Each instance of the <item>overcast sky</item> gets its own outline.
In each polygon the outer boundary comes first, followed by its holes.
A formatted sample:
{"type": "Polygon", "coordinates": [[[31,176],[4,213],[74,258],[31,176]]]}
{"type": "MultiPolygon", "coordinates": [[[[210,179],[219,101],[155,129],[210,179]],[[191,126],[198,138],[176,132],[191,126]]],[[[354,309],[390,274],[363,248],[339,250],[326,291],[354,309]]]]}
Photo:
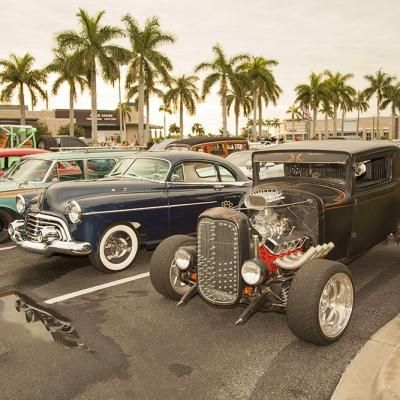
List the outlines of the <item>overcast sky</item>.
{"type": "MultiPolygon", "coordinates": [[[[358,89],[363,89],[365,84],[364,75],[376,72],[380,67],[386,72],[399,76],[400,24],[400,1],[396,0],[231,0],[141,0],[114,0],[110,1],[74,0],[0,0],[1,13],[0,32],[0,58],[7,58],[11,52],[21,55],[29,51],[36,59],[38,68],[51,61],[55,33],[68,29],[77,29],[76,12],[80,6],[92,13],[102,10],[106,11],[104,23],[119,25],[122,14],[130,13],[142,23],[147,17],[157,15],[160,19],[162,28],[176,35],[177,41],[175,45],[166,45],[162,49],[173,61],[175,74],[191,74],[195,65],[212,58],[212,46],[219,42],[229,56],[239,53],[247,53],[277,59],[280,65],[274,69],[278,84],[282,87],[283,93],[276,108],[270,107],[264,114],[265,118],[274,117],[285,118],[285,112],[294,100],[294,86],[306,81],[311,71],[319,72],[327,68],[345,73],[352,72],[355,76],[351,83],[358,89]]],[[[216,132],[222,124],[219,98],[214,94],[198,105],[196,117],[185,117],[185,134],[195,122],[201,122],[208,132],[216,132]]],[[[115,109],[118,101],[116,89],[99,81],[98,94],[98,109],[115,109]]],[[[59,95],[50,99],[50,108],[68,108],[68,91],[65,87],[59,95]]],[[[151,121],[162,125],[163,117],[158,111],[159,100],[153,99],[151,121]]],[[[84,93],[77,102],[76,108],[90,108],[90,98],[88,93],[84,93]]],[[[234,121],[232,116],[227,123],[231,133],[234,129],[234,121]]],[[[167,123],[178,122],[178,116],[170,116],[167,123]]]]}

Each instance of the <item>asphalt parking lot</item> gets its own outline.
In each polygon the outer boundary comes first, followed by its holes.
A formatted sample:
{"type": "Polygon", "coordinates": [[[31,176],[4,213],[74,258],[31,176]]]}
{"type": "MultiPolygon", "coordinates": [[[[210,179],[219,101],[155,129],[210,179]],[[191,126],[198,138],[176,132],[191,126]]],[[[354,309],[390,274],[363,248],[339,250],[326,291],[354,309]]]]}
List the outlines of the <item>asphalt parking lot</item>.
{"type": "Polygon", "coordinates": [[[118,274],[103,274],[90,267],[87,258],[56,257],[47,258],[22,252],[9,244],[0,246],[0,291],[12,297],[13,290],[24,294],[41,306],[71,321],[79,337],[79,347],[67,347],[35,332],[28,326],[40,326],[41,322],[25,323],[13,315],[18,313],[0,301],[0,317],[2,332],[0,339],[0,383],[2,399],[258,399],[329,399],[345,368],[369,337],[400,312],[400,246],[390,243],[377,246],[350,265],[357,291],[356,305],[350,328],[339,342],[327,347],[319,347],[299,341],[288,329],[284,314],[256,314],[245,326],[237,327],[233,325],[242,309],[222,309],[210,307],[198,298],[193,299],[185,308],[176,309],[175,304],[154,292],[147,274],[151,252],[142,252],[133,268],[118,274]]]}

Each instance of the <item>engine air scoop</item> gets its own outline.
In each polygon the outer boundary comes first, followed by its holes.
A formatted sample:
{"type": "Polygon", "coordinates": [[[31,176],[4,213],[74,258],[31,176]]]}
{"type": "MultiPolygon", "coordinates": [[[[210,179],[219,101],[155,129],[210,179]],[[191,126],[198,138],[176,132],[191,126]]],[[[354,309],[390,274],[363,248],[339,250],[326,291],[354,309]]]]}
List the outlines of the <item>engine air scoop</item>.
{"type": "Polygon", "coordinates": [[[276,204],[279,201],[284,199],[283,193],[279,190],[264,190],[260,191],[256,191],[249,194],[245,196],[244,202],[245,206],[249,209],[258,210],[260,211],[265,209],[272,205],[276,204]]]}

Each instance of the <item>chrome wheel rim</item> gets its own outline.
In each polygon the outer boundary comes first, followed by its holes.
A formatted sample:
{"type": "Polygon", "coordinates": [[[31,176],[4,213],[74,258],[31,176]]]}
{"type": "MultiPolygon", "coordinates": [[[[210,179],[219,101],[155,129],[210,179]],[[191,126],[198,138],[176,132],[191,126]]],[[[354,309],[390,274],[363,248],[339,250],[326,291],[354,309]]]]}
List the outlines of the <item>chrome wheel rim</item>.
{"type": "Polygon", "coordinates": [[[173,259],[170,269],[169,274],[170,283],[172,287],[178,294],[183,295],[189,290],[190,286],[182,281],[180,277],[180,271],[178,267],[176,266],[175,259],[173,259]]]}
{"type": "Polygon", "coordinates": [[[352,282],[349,276],[344,273],[337,273],[331,277],[329,281],[326,284],[322,292],[319,303],[319,321],[320,327],[324,335],[329,338],[334,338],[340,335],[344,331],[348,324],[352,313],[354,300],[354,291],[352,282]]]}
{"type": "Polygon", "coordinates": [[[111,234],[107,239],[104,245],[104,255],[108,261],[114,264],[119,264],[125,261],[129,256],[132,250],[132,241],[130,236],[126,232],[118,231],[111,234]]]}

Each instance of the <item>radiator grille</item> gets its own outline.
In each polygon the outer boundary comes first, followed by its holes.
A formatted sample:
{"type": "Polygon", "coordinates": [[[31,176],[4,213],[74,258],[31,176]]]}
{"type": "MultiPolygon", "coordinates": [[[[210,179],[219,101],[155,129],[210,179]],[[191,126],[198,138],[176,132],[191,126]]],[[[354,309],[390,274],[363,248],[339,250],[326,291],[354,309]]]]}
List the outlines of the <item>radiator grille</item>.
{"type": "Polygon", "coordinates": [[[31,213],[26,216],[25,221],[25,234],[28,239],[34,241],[38,241],[38,235],[41,229],[48,227],[55,227],[60,234],[61,240],[67,240],[67,236],[65,231],[63,227],[62,221],[55,217],[49,216],[42,214],[33,214],[31,213]]]}
{"type": "Polygon", "coordinates": [[[208,218],[201,218],[198,225],[198,274],[199,290],[202,296],[208,301],[214,304],[228,305],[237,302],[240,292],[240,260],[238,248],[238,231],[236,225],[231,222],[223,220],[216,220],[208,218]]]}

